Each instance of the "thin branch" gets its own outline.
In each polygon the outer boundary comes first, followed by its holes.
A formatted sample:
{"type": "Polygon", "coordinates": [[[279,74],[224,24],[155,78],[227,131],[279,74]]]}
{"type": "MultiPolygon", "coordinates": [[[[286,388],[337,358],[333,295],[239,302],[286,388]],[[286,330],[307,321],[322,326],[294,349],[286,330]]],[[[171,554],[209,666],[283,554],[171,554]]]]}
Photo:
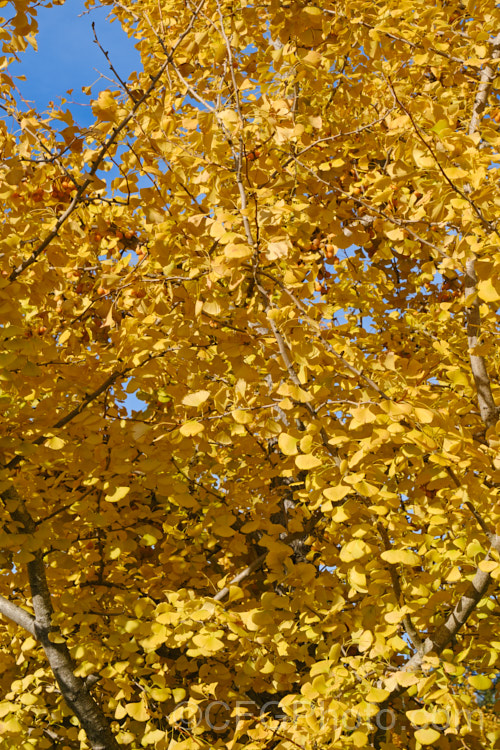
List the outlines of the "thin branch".
{"type": "Polygon", "coordinates": [[[425,139],[419,126],[410,110],[408,110],[398,97],[391,80],[388,76],[386,79],[393,95],[393,96],[399,107],[409,118],[415,133],[424,146],[431,155],[438,169],[447,183],[451,188],[457,194],[470,205],[484,227],[490,230],[494,228],[493,224],[485,219],[481,211],[474,202],[464,191],[460,189],[448,175],[439,160],[436,152],[431,144],[425,139]]]}
{"type": "Polygon", "coordinates": [[[0,614],[4,616],[8,619],[27,630],[32,636],[36,637],[35,624],[35,617],[22,608],[6,599],[2,596],[0,596],[0,614]]]}
{"type": "MultiPolygon", "coordinates": [[[[446,647],[456,636],[476,607],[480,600],[484,597],[491,582],[491,575],[478,568],[472,581],[443,625],[437,630],[435,634],[424,641],[421,651],[417,653],[402,667],[400,671],[414,671],[420,668],[426,655],[432,651],[439,656],[446,647]]],[[[491,548],[500,554],[500,535],[492,535],[491,548]]]]}
{"type": "Polygon", "coordinates": [[[409,226],[411,222],[399,219],[395,216],[392,216],[384,211],[376,208],[366,201],[342,189],[336,184],[327,181],[320,177],[318,173],[313,169],[296,158],[293,158],[295,162],[315,177],[321,183],[328,187],[328,189],[346,197],[348,199],[365,208],[371,213],[385,219],[395,225],[405,229],[409,236],[423,245],[436,251],[442,258],[448,258],[448,255],[440,248],[412,230],[409,226]]]}
{"type": "MultiPolygon", "coordinates": [[[[474,353],[479,342],[481,327],[480,305],[477,293],[477,279],[475,271],[475,259],[474,255],[466,261],[466,268],[464,290],[467,307],[467,333],[470,363],[476,389],[481,418],[487,429],[497,422],[499,412],[492,395],[491,385],[484,357],[474,353]]],[[[486,105],[488,97],[495,75],[495,71],[490,64],[486,64],[482,72],[480,82],[475,98],[472,115],[469,127],[469,135],[472,135],[478,131],[481,115],[486,105]]],[[[492,41],[492,51],[491,58],[496,61],[500,56],[500,32],[492,41]]]]}
{"type": "Polygon", "coordinates": [[[265,276],[275,282],[289,297],[301,313],[305,316],[304,319],[309,326],[313,328],[313,334],[317,340],[321,342],[325,349],[339,360],[350,373],[361,379],[381,396],[385,400],[391,400],[391,398],[372,380],[351,364],[333,348],[331,344],[323,339],[318,333],[319,325],[312,319],[308,315],[306,308],[286,286],[283,282],[268,272],[258,268],[258,274],[265,276]]]}
{"type": "MultiPolygon", "coordinates": [[[[437,55],[466,67],[470,67],[470,63],[468,60],[456,57],[436,48],[432,46],[426,47],[421,43],[411,41],[395,34],[374,26],[364,21],[360,21],[360,25],[383,34],[388,38],[405,44],[412,49],[428,52],[429,51],[437,55]]],[[[465,73],[470,76],[475,77],[471,73],[465,73]]],[[[327,13],[333,13],[333,11],[326,10],[327,13]]]]}
{"type": "MultiPolygon", "coordinates": [[[[59,429],[65,426],[84,410],[90,404],[104,392],[120,377],[127,373],[128,369],[120,371],[116,371],[109,376],[99,387],[85,397],[75,408],[53,425],[52,429],[59,429]]],[[[19,454],[9,461],[5,466],[6,469],[12,469],[18,466],[23,459],[23,455],[19,454]]],[[[41,445],[47,439],[47,435],[41,435],[32,442],[32,445],[41,445]]]]}
{"type": "Polygon", "coordinates": [[[179,37],[157,74],[151,77],[151,82],[140,98],[135,101],[131,110],[113,130],[91,163],[91,168],[83,182],[78,186],[77,191],[65,212],[59,217],[54,227],[29,257],[24,260],[12,272],[9,277],[9,281],[14,281],[28,268],[32,265],[57,236],[62,226],[77,208],[83,198],[84,192],[91,183],[93,178],[111,147],[117,140],[120,134],[134,117],[139,108],[149,97],[169,65],[173,63],[174,54],[185,37],[191,30],[205,0],[201,0],[193,14],[186,28],[179,37]]]}
{"type": "Polygon", "coordinates": [[[264,552],[258,557],[248,566],[231,580],[226,587],[220,590],[217,594],[212,597],[214,601],[219,601],[229,594],[231,585],[236,585],[246,578],[263,564],[266,558],[268,553],[264,552]]]}
{"type": "MultiPolygon", "coordinates": [[[[409,615],[404,615],[402,622],[405,630],[417,652],[421,651],[423,644],[422,640],[409,615]]],[[[404,605],[403,596],[398,573],[395,564],[389,564],[389,570],[394,590],[399,606],[404,605]]],[[[377,526],[386,550],[392,549],[392,547],[387,531],[380,522],[377,526]]]]}

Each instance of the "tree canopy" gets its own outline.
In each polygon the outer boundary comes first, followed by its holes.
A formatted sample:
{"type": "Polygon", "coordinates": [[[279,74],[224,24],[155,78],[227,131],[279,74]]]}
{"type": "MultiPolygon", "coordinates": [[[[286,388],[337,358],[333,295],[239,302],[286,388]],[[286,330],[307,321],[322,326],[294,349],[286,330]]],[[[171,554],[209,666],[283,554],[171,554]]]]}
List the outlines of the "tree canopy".
{"type": "Polygon", "coordinates": [[[500,732],[494,712],[477,707],[474,691],[490,689],[499,669],[497,582],[500,576],[499,337],[500,8],[491,0],[352,0],[235,2],[231,0],[100,0],[140,52],[141,67],[126,80],[103,47],[107,87],[72,93],[87,105],[93,123],[80,123],[67,95],[40,113],[22,99],[8,67],[36,42],[37,13],[52,3],[14,0],[2,4],[0,276],[1,348],[0,749],[156,747],[160,750],[323,750],[327,748],[497,748],[500,732]]]}

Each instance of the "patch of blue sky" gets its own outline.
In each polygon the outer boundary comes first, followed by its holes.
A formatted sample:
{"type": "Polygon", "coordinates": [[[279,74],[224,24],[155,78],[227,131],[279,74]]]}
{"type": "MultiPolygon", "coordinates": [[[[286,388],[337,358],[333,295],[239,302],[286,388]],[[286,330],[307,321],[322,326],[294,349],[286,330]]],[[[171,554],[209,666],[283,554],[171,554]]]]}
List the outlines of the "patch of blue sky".
{"type": "Polygon", "coordinates": [[[39,111],[45,111],[51,102],[61,97],[68,99],[67,106],[81,125],[91,125],[94,120],[88,98],[82,94],[82,88],[94,84],[93,92],[109,88],[111,73],[106,60],[95,42],[92,27],[94,21],[98,38],[104,49],[109,52],[110,59],[122,78],[126,80],[132,72],[140,67],[140,58],[132,39],[128,38],[117,22],[111,23],[106,19],[110,8],[98,6],[90,11],[86,11],[83,0],[70,0],[63,5],[50,8],[39,8],[37,17],[39,28],[37,39],[38,51],[28,48],[10,68],[10,73],[15,77],[24,76],[25,80],[16,80],[21,96],[39,111]],[[66,92],[72,90],[72,94],[68,96],[66,92]]]}

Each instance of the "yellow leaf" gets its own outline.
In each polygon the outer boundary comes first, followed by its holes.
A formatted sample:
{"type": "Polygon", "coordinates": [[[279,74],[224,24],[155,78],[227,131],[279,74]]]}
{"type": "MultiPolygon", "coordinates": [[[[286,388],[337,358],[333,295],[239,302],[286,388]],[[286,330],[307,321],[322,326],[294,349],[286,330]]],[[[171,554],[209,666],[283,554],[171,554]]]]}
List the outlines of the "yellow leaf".
{"type": "Polygon", "coordinates": [[[235,126],[238,124],[239,120],[237,113],[231,109],[225,109],[218,113],[218,119],[222,122],[224,126],[230,130],[234,130],[235,126]]]}
{"type": "Polygon", "coordinates": [[[323,494],[326,498],[332,502],[336,502],[339,501],[352,491],[351,488],[340,484],[334,487],[330,487],[323,490],[323,494]]]}
{"type": "Polygon", "coordinates": [[[66,441],[58,437],[53,437],[49,438],[45,443],[46,446],[53,450],[58,450],[62,449],[65,445],[66,441]]]}
{"type": "Polygon", "coordinates": [[[406,711],[406,715],[413,725],[421,725],[429,723],[432,719],[432,715],[425,709],[422,708],[420,709],[406,711]]]}
{"type": "Polygon", "coordinates": [[[224,248],[224,255],[229,258],[239,258],[243,259],[252,256],[254,251],[252,247],[248,244],[238,243],[228,243],[224,248]]]}
{"type": "Polygon", "coordinates": [[[204,430],[204,426],[198,422],[192,420],[187,422],[186,422],[179,428],[179,432],[183,435],[187,437],[195,436],[204,430]]]}
{"type": "Polygon", "coordinates": [[[156,701],[161,702],[168,700],[172,694],[170,688],[164,688],[152,687],[150,690],[151,697],[156,701]]]}
{"type": "Polygon", "coordinates": [[[389,690],[387,690],[380,688],[372,687],[367,694],[366,699],[369,702],[379,703],[382,702],[391,694],[389,690]]]}
{"type": "Polygon", "coordinates": [[[401,672],[397,671],[395,677],[398,684],[404,687],[408,687],[415,684],[419,681],[419,677],[416,675],[409,672],[401,672]]]}
{"type": "Polygon", "coordinates": [[[390,624],[396,624],[400,622],[408,612],[407,608],[405,607],[400,608],[398,607],[389,612],[385,613],[384,620],[390,624]]]}
{"type": "Polygon", "coordinates": [[[340,559],[344,562],[350,562],[354,560],[362,558],[371,552],[369,545],[361,539],[356,539],[349,542],[343,546],[340,552],[340,559]]]}
{"type": "Polygon", "coordinates": [[[278,440],[278,444],[281,451],[286,455],[295,455],[298,453],[297,446],[298,439],[291,436],[286,433],[280,433],[278,440]]]}
{"type": "Polygon", "coordinates": [[[100,92],[97,100],[92,103],[92,108],[93,112],[98,119],[102,121],[113,121],[116,115],[117,107],[117,103],[109,90],[100,92]]]}
{"type": "Polygon", "coordinates": [[[350,737],[351,742],[353,743],[355,747],[362,747],[366,746],[369,740],[369,736],[364,732],[360,730],[355,730],[350,737]]]}
{"type": "Polygon", "coordinates": [[[498,568],[500,564],[498,562],[491,560],[481,560],[478,566],[480,570],[487,573],[491,573],[498,568]]]}
{"type": "Polygon", "coordinates": [[[144,734],[141,740],[141,745],[152,745],[156,746],[166,735],[166,733],[164,730],[156,729],[152,729],[144,734]]]}
{"type": "Polygon", "coordinates": [[[300,470],[310,470],[318,467],[322,465],[322,461],[311,453],[307,454],[302,454],[297,456],[295,460],[296,467],[300,470]]]}
{"type": "Polygon", "coordinates": [[[200,390],[186,395],[182,400],[182,404],[186,406],[190,406],[197,407],[204,403],[210,395],[210,391],[204,390],[200,390]]]}
{"type": "Polygon", "coordinates": [[[362,481],[354,483],[354,488],[362,495],[366,497],[372,497],[378,494],[380,488],[364,480],[360,480],[362,481]]]}
{"type": "Polygon", "coordinates": [[[416,731],[415,734],[415,738],[423,745],[431,745],[441,738],[441,734],[437,730],[430,728],[424,728],[416,731]]]}
{"type": "Polygon", "coordinates": [[[500,300],[500,281],[496,279],[494,284],[493,279],[489,278],[478,282],[477,288],[478,296],[486,302],[490,302],[494,303],[500,300]]]}
{"type": "Polygon", "coordinates": [[[283,241],[272,242],[268,243],[267,250],[267,256],[269,260],[273,260],[285,257],[288,255],[290,248],[288,241],[282,240],[283,241]]]}
{"type": "Polygon", "coordinates": [[[400,563],[404,565],[415,566],[420,565],[421,561],[420,557],[415,553],[408,550],[400,549],[391,549],[381,553],[381,558],[391,564],[396,564],[400,563]]]}
{"type": "Polygon", "coordinates": [[[145,704],[141,701],[142,702],[134,702],[125,704],[126,711],[129,716],[137,721],[142,722],[146,722],[149,718],[149,712],[145,704]]]}
{"type": "Polygon", "coordinates": [[[28,651],[35,647],[37,642],[36,641],[33,637],[29,636],[23,643],[21,647],[22,652],[27,651],[28,651]]]}
{"type": "Polygon", "coordinates": [[[105,500],[109,502],[118,502],[124,498],[130,491],[130,487],[121,486],[114,489],[112,493],[105,495],[105,500]]]}
{"type": "Polygon", "coordinates": [[[236,423],[241,424],[250,424],[253,419],[251,412],[243,409],[236,409],[231,412],[233,418],[236,423]]]}
{"type": "Polygon", "coordinates": [[[23,734],[24,730],[17,718],[11,717],[5,722],[1,722],[0,729],[1,733],[23,734]]]}
{"type": "MultiPolygon", "coordinates": [[[[220,650],[224,647],[224,642],[217,638],[214,633],[201,633],[193,637],[193,641],[197,647],[201,649],[205,653],[213,653],[220,650]]],[[[217,632],[222,633],[222,630],[217,632]]]]}
{"type": "Polygon", "coordinates": [[[367,590],[366,585],[366,576],[360,565],[355,565],[350,567],[348,571],[348,580],[350,585],[357,591],[361,593],[366,593],[367,590]]]}
{"type": "Polygon", "coordinates": [[[4,701],[6,702],[0,702],[0,718],[2,718],[12,712],[15,712],[16,708],[16,704],[8,701],[4,701]]]}
{"type": "Polygon", "coordinates": [[[420,423],[425,424],[429,424],[433,422],[434,416],[433,412],[427,409],[419,407],[415,407],[414,413],[420,423]]]}
{"type": "Polygon", "coordinates": [[[360,652],[364,652],[368,650],[371,646],[373,642],[374,637],[372,632],[366,629],[357,640],[358,648],[360,652]]]}
{"type": "Polygon", "coordinates": [[[183,688],[174,688],[172,691],[172,695],[176,703],[183,701],[186,696],[186,690],[183,688]]]}
{"type": "Polygon", "coordinates": [[[481,690],[481,691],[490,689],[492,685],[492,682],[490,678],[484,675],[475,675],[468,677],[468,681],[471,686],[476,690],[481,690]]]}

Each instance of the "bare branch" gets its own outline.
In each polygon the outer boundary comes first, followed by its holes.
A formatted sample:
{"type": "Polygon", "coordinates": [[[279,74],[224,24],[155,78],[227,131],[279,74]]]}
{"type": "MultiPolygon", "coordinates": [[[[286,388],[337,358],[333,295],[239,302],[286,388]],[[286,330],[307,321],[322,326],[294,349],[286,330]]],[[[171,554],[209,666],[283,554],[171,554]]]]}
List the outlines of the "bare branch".
{"type": "Polygon", "coordinates": [[[248,566],[230,581],[227,586],[220,590],[213,598],[213,600],[218,601],[222,600],[225,596],[229,594],[231,585],[236,585],[247,577],[261,566],[265,560],[268,553],[264,552],[258,557],[248,566]]]}
{"type": "Polygon", "coordinates": [[[36,637],[35,626],[35,617],[22,608],[6,599],[2,596],[0,596],[0,614],[28,631],[31,635],[36,637]]]}
{"type": "MultiPolygon", "coordinates": [[[[479,602],[485,595],[491,581],[491,575],[478,568],[472,581],[443,625],[437,630],[435,634],[424,641],[421,651],[417,653],[403,666],[401,671],[414,671],[420,668],[426,655],[431,652],[440,654],[458,633],[476,607],[479,602]]],[[[500,536],[495,534],[492,538],[491,543],[492,549],[500,553],[500,536]]]]}
{"type": "MultiPolygon", "coordinates": [[[[492,83],[497,73],[490,63],[486,64],[481,73],[480,80],[474,103],[472,116],[469,126],[469,135],[473,135],[478,130],[481,116],[487,102],[492,83]]],[[[500,32],[492,40],[492,44],[491,61],[499,60],[500,54],[500,32]]]]}
{"type": "MultiPolygon", "coordinates": [[[[18,622],[25,628],[25,622],[33,628],[35,636],[42,646],[62,695],[68,705],[77,717],[85,731],[90,744],[93,750],[120,750],[110,727],[109,722],[89,691],[89,687],[84,680],[74,674],[74,665],[65,641],[57,627],[52,622],[53,608],[46,576],[42,549],[37,549],[34,553],[34,559],[27,563],[27,567],[34,615],[32,622],[23,617],[24,622],[18,622]]],[[[1,494],[2,499],[7,503],[11,517],[18,525],[22,533],[32,536],[36,533],[36,524],[27,509],[24,500],[14,488],[10,487],[1,494]]],[[[11,609],[12,614],[21,620],[20,613],[11,609]]]]}
{"type": "MultiPolygon", "coordinates": [[[[491,385],[484,357],[476,354],[474,350],[479,342],[481,327],[480,305],[477,295],[477,280],[475,270],[475,255],[466,261],[465,286],[465,299],[468,306],[467,317],[467,332],[470,364],[475,383],[479,407],[482,420],[487,428],[493,425],[498,419],[498,412],[491,389],[491,385]]],[[[479,85],[474,102],[473,111],[469,127],[469,135],[472,135],[478,131],[481,115],[486,105],[491,86],[495,76],[495,71],[491,65],[487,63],[482,71],[479,85]]],[[[492,41],[492,47],[491,60],[497,60],[500,56],[500,32],[492,41]]]]}
{"type": "Polygon", "coordinates": [[[498,409],[495,404],[485,360],[483,356],[475,354],[475,350],[479,343],[481,326],[480,305],[477,295],[477,280],[475,270],[475,259],[474,255],[466,261],[466,269],[464,289],[466,302],[468,306],[467,315],[467,334],[470,364],[476,388],[479,408],[482,420],[487,428],[495,424],[498,418],[498,409]]]}

